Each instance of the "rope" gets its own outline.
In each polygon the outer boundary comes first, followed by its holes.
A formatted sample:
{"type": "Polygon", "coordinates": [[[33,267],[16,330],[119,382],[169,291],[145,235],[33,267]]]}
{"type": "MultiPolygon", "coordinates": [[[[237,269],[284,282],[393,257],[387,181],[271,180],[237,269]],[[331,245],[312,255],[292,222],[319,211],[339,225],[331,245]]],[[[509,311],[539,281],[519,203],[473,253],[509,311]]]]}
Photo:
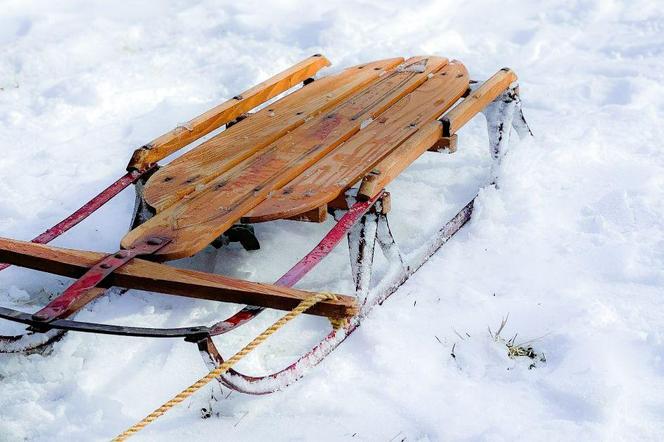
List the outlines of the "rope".
{"type": "Polygon", "coordinates": [[[335,331],[345,327],[348,325],[348,319],[346,318],[328,318],[330,323],[335,331]]]}
{"type": "Polygon", "coordinates": [[[318,293],[300,302],[296,307],[281,318],[264,331],[238,352],[222,364],[166,402],[140,421],[117,436],[112,440],[115,442],[121,442],[132,436],[163,415],[169,410],[189,397],[211,381],[227,371],[244,357],[252,351],[288,322],[304,312],[319,302],[327,300],[336,300],[337,296],[331,293],[318,293]]]}

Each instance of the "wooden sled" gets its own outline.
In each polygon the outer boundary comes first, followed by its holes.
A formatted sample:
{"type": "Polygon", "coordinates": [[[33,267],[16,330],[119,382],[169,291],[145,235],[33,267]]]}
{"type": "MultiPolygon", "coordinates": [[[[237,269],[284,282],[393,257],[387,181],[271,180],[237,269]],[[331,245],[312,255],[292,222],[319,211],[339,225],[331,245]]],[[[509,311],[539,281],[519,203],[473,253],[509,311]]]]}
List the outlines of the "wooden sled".
{"type": "Polygon", "coordinates": [[[320,361],[352,332],[372,307],[387,298],[471,217],[472,201],[439,230],[439,234],[409,257],[401,253],[391,233],[387,217],[390,207],[386,186],[424,152],[456,151],[458,130],[480,111],[487,116],[491,153],[496,162],[504,155],[512,126],[522,137],[530,133],[522,114],[515,73],[505,67],[483,83],[471,82],[464,64],[433,56],[388,59],[355,66],[314,81],[313,75],[330,62],[324,57],[316,54],[135,150],[125,175],[76,212],[30,242],[0,238],[0,262],[77,279],[74,283],[34,314],[0,307],[0,317],[30,326],[23,335],[0,337],[0,352],[33,351],[60,338],[67,331],[162,338],[182,338],[196,344],[211,368],[224,361],[212,340],[256,317],[265,308],[289,310],[312,294],[292,287],[344,238],[348,236],[356,293],[319,303],[306,313],[330,317],[336,326],[320,344],[286,369],[268,376],[254,377],[231,370],[219,379],[226,387],[253,394],[271,393],[300,377],[306,369],[320,361]],[[337,222],[317,246],[274,284],[255,283],[202,272],[175,268],[159,262],[192,256],[209,246],[239,240],[248,250],[259,246],[249,224],[282,219],[323,222],[329,213],[335,214],[337,222]],[[171,329],[132,327],[82,322],[71,319],[82,308],[112,287],[142,290],[246,305],[238,313],[215,324],[171,329]],[[119,252],[109,254],[52,247],[44,244],[68,230],[133,182],[136,186],[137,202],[131,230],[121,239],[119,252]],[[382,280],[372,285],[371,273],[376,242],[391,265],[382,280]],[[226,129],[161,168],[157,162],[224,125],[226,129]],[[289,89],[297,89],[256,111],[249,112],[289,89]]]}

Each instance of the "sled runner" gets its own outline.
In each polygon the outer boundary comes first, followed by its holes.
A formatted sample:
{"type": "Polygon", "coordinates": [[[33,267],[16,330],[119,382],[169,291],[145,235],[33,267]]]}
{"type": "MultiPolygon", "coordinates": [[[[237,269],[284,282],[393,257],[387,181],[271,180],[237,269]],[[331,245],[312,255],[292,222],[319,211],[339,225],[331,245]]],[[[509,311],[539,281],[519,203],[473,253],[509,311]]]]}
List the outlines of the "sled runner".
{"type": "Polygon", "coordinates": [[[515,73],[505,67],[483,83],[472,82],[463,63],[433,56],[388,59],[363,64],[314,80],[314,74],[330,63],[325,57],[316,54],[135,150],[124,176],[69,217],[30,242],[0,238],[0,262],[77,279],[65,291],[33,314],[0,307],[0,317],[29,326],[23,335],[0,337],[0,352],[33,351],[60,338],[67,331],[161,338],[182,338],[196,344],[211,369],[224,361],[212,339],[236,328],[256,317],[265,309],[291,310],[312,294],[293,286],[347,236],[356,293],[320,301],[305,313],[331,318],[332,330],[322,342],[290,366],[277,373],[259,378],[231,370],[219,378],[224,385],[244,393],[261,394],[272,392],[299,378],[306,368],[316,364],[352,333],[372,307],[386,299],[470,219],[473,204],[471,200],[454,218],[442,226],[434,238],[411,255],[403,256],[392,235],[388,221],[390,197],[385,187],[424,152],[456,151],[458,130],[480,111],[487,117],[491,153],[496,165],[506,151],[512,126],[522,137],[530,133],[522,114],[515,73]],[[260,247],[250,224],[284,219],[322,223],[330,213],[338,221],[316,247],[273,284],[256,283],[208,273],[172,267],[162,262],[192,256],[210,246],[219,247],[236,240],[249,250],[260,247]],[[161,329],[80,322],[73,319],[76,313],[111,287],[127,290],[134,289],[246,305],[239,312],[215,324],[182,328],[161,329]],[[45,244],[77,224],[130,184],[135,184],[137,200],[130,231],[121,239],[119,250],[111,254],[54,247],[45,244]],[[380,282],[371,282],[373,259],[376,242],[391,266],[380,282]],[[224,125],[226,129],[162,167],[159,161],[224,125]],[[295,90],[257,110],[263,104],[291,89],[295,90]]]}

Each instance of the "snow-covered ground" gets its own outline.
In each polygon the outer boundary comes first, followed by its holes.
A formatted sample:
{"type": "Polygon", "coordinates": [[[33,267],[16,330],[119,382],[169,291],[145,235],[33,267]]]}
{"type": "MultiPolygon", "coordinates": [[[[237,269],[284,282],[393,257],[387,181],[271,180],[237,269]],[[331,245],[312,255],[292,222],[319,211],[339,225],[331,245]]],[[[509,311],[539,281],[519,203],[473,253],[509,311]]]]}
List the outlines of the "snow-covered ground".
{"type": "MultiPolygon", "coordinates": [[[[514,144],[501,169],[500,187],[482,190],[472,221],[383,306],[375,310],[351,338],[300,382],[272,396],[252,397],[208,387],[142,432],[136,440],[663,440],[664,434],[664,61],[664,7],[659,1],[423,2],[372,1],[356,2],[257,1],[67,2],[1,0],[0,12],[0,236],[28,239],[67,215],[121,173],[133,148],[312,53],[321,52],[334,62],[330,72],[355,63],[398,55],[439,54],[464,61],[474,78],[483,79],[505,65],[519,73],[526,115],[537,138],[514,144]],[[509,358],[505,343],[488,335],[510,314],[501,336],[532,347],[546,362],[509,358]],[[212,418],[199,418],[212,393],[225,397],[212,403],[212,418]]],[[[113,436],[206,372],[194,346],[180,342],[70,334],[45,355],[0,355],[0,440],[104,440],[113,436]]],[[[484,123],[480,117],[461,131],[459,151],[453,155],[426,154],[392,185],[394,234],[405,249],[412,249],[452,215],[485,183],[490,167],[484,123]]],[[[330,225],[279,222],[256,226],[263,250],[247,253],[235,244],[219,253],[215,271],[259,281],[273,281],[315,243],[330,225]]],[[[238,307],[138,292],[104,297],[79,314],[78,319],[139,325],[174,326],[215,322],[238,307]]],[[[302,316],[239,365],[248,372],[261,373],[283,367],[327,332],[325,320],[302,316]]],[[[55,241],[55,245],[113,251],[126,229],[134,195],[130,189],[77,228],[55,241]]],[[[70,281],[13,267],[0,274],[0,303],[31,312],[70,281]]],[[[346,251],[342,244],[300,287],[350,292],[346,251]]],[[[282,313],[271,312],[217,342],[226,355],[236,350],[282,313]]],[[[21,329],[3,321],[2,332],[21,329]]]]}

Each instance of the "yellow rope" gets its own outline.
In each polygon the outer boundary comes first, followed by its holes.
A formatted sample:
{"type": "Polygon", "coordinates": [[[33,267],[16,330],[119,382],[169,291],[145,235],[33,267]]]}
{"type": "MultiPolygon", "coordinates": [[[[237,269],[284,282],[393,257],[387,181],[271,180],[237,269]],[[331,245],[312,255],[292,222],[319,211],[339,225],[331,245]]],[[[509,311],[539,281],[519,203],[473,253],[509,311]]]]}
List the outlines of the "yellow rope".
{"type": "Polygon", "coordinates": [[[164,414],[169,410],[192,395],[201,388],[214,379],[227,371],[245,356],[252,351],[288,322],[304,312],[316,304],[324,300],[337,299],[336,295],[329,293],[318,293],[302,301],[293,310],[289,312],[264,331],[237,353],[229,359],[187,388],[162,405],[140,421],[117,436],[112,441],[117,442],[125,441],[129,437],[133,435],[141,430],[164,414]]]}
{"type": "Polygon", "coordinates": [[[348,319],[346,318],[328,318],[334,330],[338,330],[348,325],[348,319]]]}

